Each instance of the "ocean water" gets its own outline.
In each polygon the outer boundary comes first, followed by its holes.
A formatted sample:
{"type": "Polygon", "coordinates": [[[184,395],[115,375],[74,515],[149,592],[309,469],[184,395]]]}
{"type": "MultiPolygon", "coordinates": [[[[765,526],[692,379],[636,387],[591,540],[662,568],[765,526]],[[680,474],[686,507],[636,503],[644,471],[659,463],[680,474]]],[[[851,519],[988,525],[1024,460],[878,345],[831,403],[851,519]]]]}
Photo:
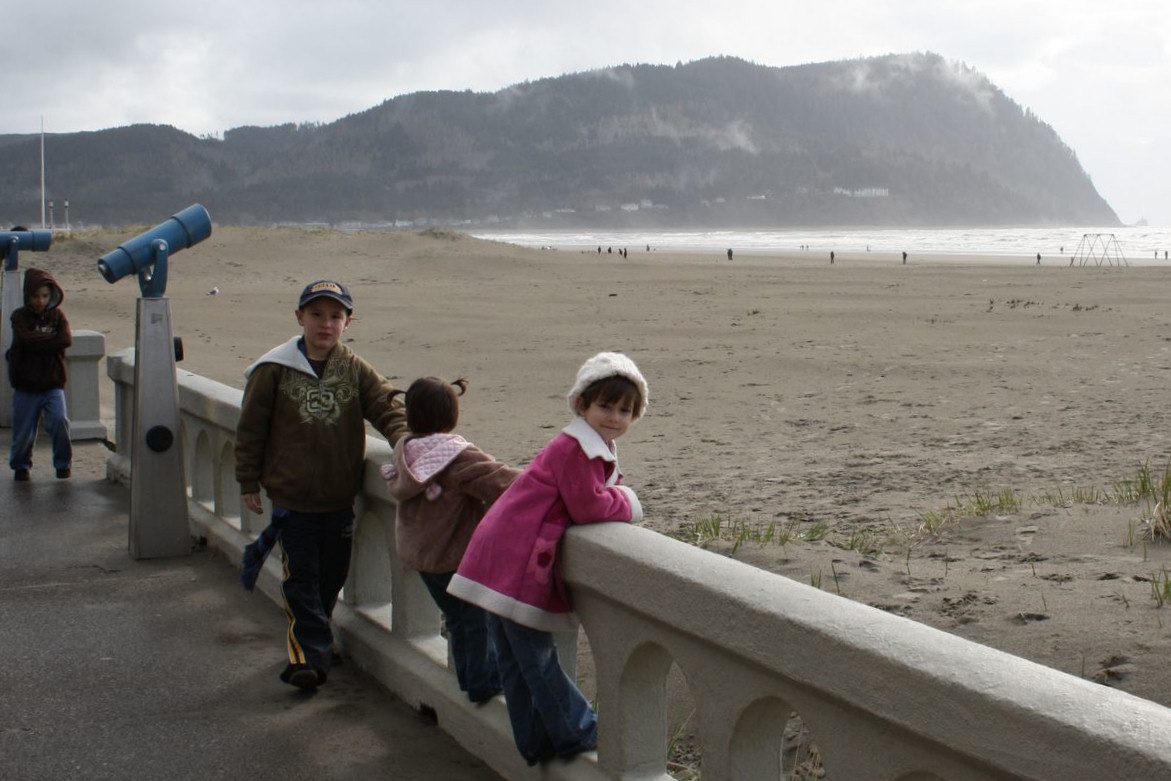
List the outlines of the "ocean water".
{"type": "Polygon", "coordinates": [[[485,231],[472,233],[477,237],[532,247],[583,250],[627,247],[628,251],[646,251],[646,247],[666,251],[725,253],[728,248],[744,253],[795,252],[804,248],[812,252],[871,252],[946,255],[978,255],[1025,257],[1040,255],[1053,259],[1073,257],[1085,242],[1091,258],[1120,258],[1128,265],[1171,265],[1163,253],[1171,257],[1171,228],[1130,227],[915,229],[656,231],[625,230],[608,232],[584,231],[512,232],[485,231]]]}

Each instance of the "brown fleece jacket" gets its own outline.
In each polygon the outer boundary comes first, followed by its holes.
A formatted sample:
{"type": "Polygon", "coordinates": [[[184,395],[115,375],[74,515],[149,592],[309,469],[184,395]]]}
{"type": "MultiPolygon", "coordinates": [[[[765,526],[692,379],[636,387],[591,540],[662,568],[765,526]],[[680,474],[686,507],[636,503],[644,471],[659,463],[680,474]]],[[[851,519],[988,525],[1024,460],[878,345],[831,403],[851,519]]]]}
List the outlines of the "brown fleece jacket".
{"type": "Polygon", "coordinates": [[[23,287],[24,305],[11,313],[12,343],[7,355],[9,379],[13,389],[35,393],[64,388],[67,381],[65,350],[73,344],[70,325],[60,306],[64,298],[64,292],[50,272],[30,267],[24,274],[23,287]],[[50,299],[44,311],[38,313],[28,305],[32,294],[43,285],[50,288],[50,299]]]}
{"type": "Polygon", "coordinates": [[[298,346],[299,336],[270,351],[246,372],[247,380],[236,435],[236,477],[244,494],[257,492],[262,484],[274,505],[301,512],[328,512],[352,507],[363,481],[367,420],[393,444],[407,432],[404,408],[399,398],[387,398],[394,387],[369,364],[344,345],[337,344],[330,353],[319,379],[298,346]]]}
{"type": "MultiPolygon", "coordinates": [[[[398,501],[395,530],[397,555],[406,565],[419,572],[444,573],[456,570],[474,530],[489,504],[496,500],[521,472],[457,437],[463,448],[443,463],[426,472],[406,457],[407,445],[414,438],[406,437],[395,448],[392,464],[384,466],[382,473],[387,480],[389,493],[398,501]]],[[[454,435],[435,435],[431,437],[450,437],[454,435]]]]}

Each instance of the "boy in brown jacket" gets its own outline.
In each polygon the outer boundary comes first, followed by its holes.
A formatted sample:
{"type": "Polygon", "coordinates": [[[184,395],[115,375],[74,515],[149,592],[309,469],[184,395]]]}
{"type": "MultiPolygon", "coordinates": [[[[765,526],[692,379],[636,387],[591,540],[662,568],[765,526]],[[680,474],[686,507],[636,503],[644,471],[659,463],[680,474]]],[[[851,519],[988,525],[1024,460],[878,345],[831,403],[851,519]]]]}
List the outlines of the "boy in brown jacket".
{"type": "Polygon", "coordinates": [[[289,622],[287,641],[289,661],[280,679],[300,688],[311,689],[325,683],[332,661],[333,637],[329,621],[350,566],[354,520],[353,504],[362,484],[367,420],[393,444],[407,431],[402,403],[392,398],[396,388],[339,340],[352,321],[353,301],[347,286],[331,280],[319,280],[303,289],[295,314],[303,333],[268,352],[244,372],[247,379],[236,436],[236,475],[245,508],[257,514],[262,512],[260,488],[264,488],[272,503],[272,527],[278,528],[286,574],[282,586],[289,622]]]}

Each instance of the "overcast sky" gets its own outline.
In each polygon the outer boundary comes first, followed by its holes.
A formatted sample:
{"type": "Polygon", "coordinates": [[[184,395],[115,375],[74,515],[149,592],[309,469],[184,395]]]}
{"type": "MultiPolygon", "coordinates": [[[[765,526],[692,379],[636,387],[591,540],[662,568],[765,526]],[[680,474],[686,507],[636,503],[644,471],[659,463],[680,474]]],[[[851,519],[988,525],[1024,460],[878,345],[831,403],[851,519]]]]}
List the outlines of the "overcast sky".
{"type": "Polygon", "coordinates": [[[799,3],[776,0],[593,0],[587,4],[545,0],[327,0],[204,0],[200,3],[166,3],[155,0],[0,0],[6,42],[0,68],[0,92],[6,96],[0,133],[49,133],[96,130],[136,123],[169,124],[197,135],[216,134],[238,126],[331,121],[369,108],[397,95],[422,90],[494,91],[519,82],[627,63],[674,64],[716,55],[734,55],[762,65],[781,66],[929,50],[983,72],[1010,97],[1049,123],[1074,151],[1100,191],[1125,223],[1145,217],[1155,226],[1171,227],[1171,8],[1165,0],[829,0],[799,3]]]}

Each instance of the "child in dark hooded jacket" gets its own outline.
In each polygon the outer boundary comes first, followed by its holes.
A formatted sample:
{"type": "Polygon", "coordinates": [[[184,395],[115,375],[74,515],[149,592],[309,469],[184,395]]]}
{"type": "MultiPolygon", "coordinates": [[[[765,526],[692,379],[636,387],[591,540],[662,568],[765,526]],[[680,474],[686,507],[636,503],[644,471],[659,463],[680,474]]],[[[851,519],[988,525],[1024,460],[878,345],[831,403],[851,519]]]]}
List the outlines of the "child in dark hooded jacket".
{"type": "Polygon", "coordinates": [[[458,397],[466,391],[467,381],[461,378],[453,383],[427,376],[412,383],[405,395],[408,427],[412,433],[396,444],[392,462],[381,469],[391,495],[397,500],[395,538],[398,557],[419,574],[444,616],[459,685],[472,702],[484,702],[502,691],[484,610],[447,594],[447,589],[472,535],[487,506],[497,498],[521,472],[497,460],[452,431],[458,422],[458,397]]]}
{"type": "Polygon", "coordinates": [[[52,458],[57,478],[65,479],[71,476],[72,448],[64,388],[67,380],[65,350],[73,344],[70,325],[61,307],[64,296],[62,289],[50,272],[30,267],[23,276],[23,305],[11,314],[12,344],[6,355],[10,383],[13,389],[12,430],[10,465],[16,481],[29,481],[33,452],[41,419],[52,442],[52,458]]]}

